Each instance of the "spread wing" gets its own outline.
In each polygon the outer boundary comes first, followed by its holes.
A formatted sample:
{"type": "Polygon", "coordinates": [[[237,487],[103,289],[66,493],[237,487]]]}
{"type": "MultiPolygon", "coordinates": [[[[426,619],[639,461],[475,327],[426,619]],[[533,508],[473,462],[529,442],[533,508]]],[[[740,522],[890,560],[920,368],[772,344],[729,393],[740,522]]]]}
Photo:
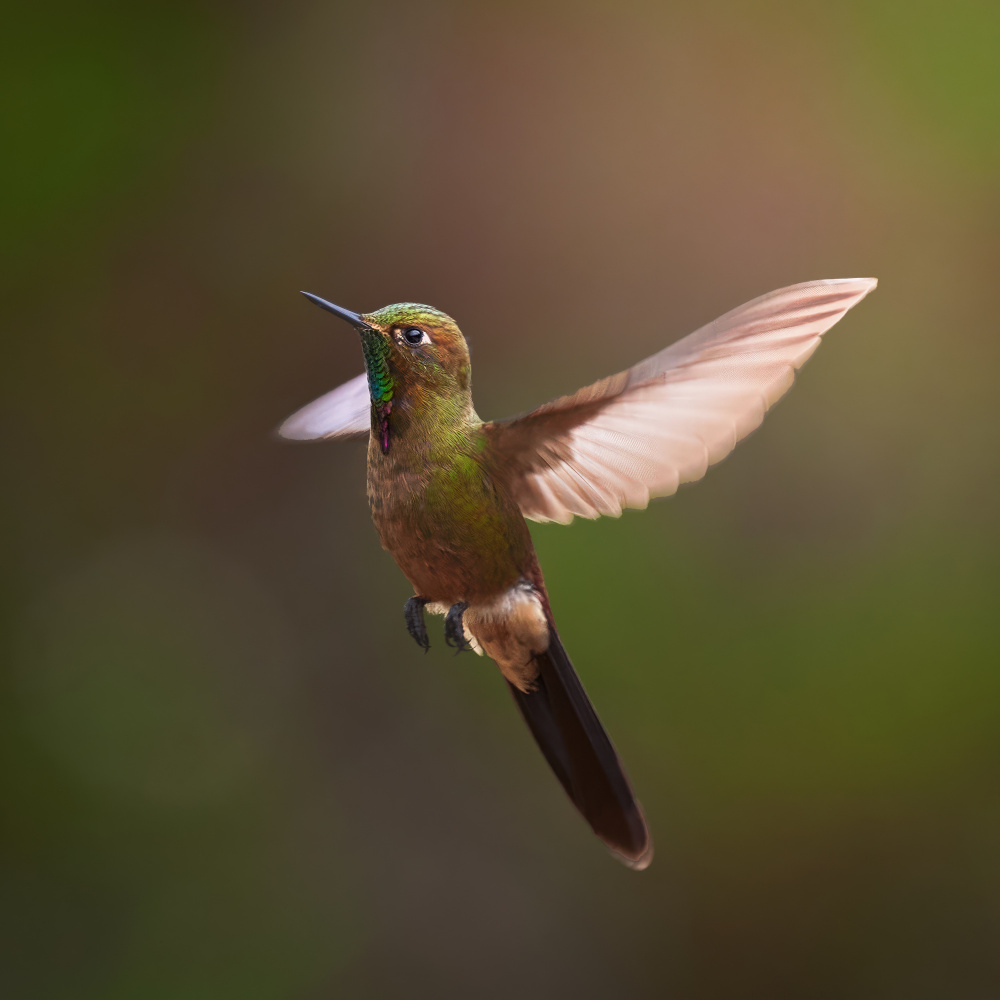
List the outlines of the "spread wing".
{"type": "Polygon", "coordinates": [[[277,430],[284,439],[307,440],[341,438],[369,433],[371,404],[367,376],[363,373],[310,403],[285,420],[277,430]]]}
{"type": "Polygon", "coordinates": [[[526,518],[567,523],[574,517],[619,516],[624,508],[644,508],[651,498],[674,494],[680,483],[697,480],[761,423],[765,413],[791,386],[795,373],[815,350],[823,334],[877,285],[873,278],[810,281],[774,291],[741,306],[635,366],[511,420],[484,425],[492,468],[508,485],[526,518]]]}

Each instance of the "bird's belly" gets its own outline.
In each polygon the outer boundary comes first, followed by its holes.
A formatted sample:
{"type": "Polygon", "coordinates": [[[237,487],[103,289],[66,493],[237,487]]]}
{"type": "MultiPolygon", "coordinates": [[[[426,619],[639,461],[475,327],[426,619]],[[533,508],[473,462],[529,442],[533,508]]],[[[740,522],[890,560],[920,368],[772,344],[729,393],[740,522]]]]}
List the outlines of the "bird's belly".
{"type": "Polygon", "coordinates": [[[487,484],[477,489],[450,492],[443,500],[423,484],[412,483],[409,490],[377,491],[370,491],[372,518],[383,545],[412,584],[416,594],[430,601],[453,604],[463,600],[472,603],[493,597],[514,585],[532,563],[530,534],[519,510],[487,484]]]}

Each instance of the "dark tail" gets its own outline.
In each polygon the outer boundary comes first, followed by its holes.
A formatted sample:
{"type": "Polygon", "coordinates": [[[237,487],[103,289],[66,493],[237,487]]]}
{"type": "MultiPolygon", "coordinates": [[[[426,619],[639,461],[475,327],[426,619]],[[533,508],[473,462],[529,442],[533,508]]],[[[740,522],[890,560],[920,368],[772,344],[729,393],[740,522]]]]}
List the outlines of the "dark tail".
{"type": "Polygon", "coordinates": [[[536,657],[540,672],[535,689],[527,694],[511,685],[513,696],[543,754],[572,801],[600,839],[628,866],[640,870],[648,867],[653,855],[652,842],[641,807],[635,797],[621,762],[593,708],[554,628],[549,626],[550,644],[546,652],[536,657]]]}

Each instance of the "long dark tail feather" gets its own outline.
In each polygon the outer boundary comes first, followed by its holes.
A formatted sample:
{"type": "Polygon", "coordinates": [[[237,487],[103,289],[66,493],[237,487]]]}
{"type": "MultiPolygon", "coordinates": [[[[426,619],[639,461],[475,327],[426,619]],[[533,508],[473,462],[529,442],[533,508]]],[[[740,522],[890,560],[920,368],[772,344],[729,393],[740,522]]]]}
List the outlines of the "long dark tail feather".
{"type": "Polygon", "coordinates": [[[535,689],[527,694],[510,684],[513,696],[543,754],[571,800],[598,836],[619,859],[634,869],[645,869],[652,860],[653,846],[641,807],[635,797],[621,761],[595,712],[554,627],[549,627],[549,649],[536,657],[540,672],[535,689]]]}

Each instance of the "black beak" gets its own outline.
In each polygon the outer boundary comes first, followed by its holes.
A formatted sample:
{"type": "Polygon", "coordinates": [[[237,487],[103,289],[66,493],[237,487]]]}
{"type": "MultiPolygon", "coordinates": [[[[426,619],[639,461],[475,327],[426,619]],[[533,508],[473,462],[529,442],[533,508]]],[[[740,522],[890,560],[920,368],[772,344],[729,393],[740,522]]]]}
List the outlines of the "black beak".
{"type": "Polygon", "coordinates": [[[301,294],[323,309],[345,320],[359,330],[374,329],[371,325],[364,320],[360,315],[356,313],[331,303],[309,292],[302,291],[301,294]]]}

